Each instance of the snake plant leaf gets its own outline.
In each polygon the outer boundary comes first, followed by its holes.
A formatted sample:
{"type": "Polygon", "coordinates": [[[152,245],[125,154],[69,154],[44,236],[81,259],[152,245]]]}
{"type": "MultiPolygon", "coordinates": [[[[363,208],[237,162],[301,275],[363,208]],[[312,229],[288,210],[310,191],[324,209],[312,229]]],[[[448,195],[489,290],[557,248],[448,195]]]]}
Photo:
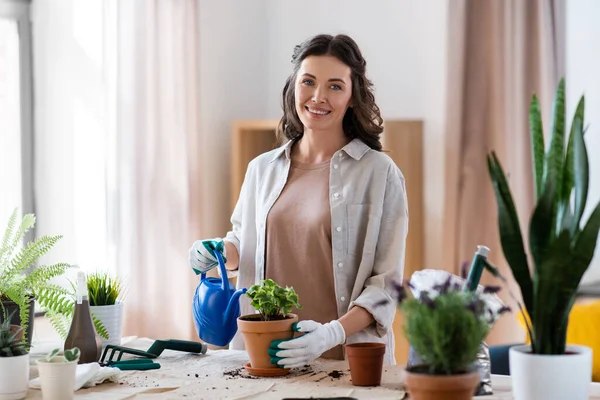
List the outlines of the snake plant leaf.
{"type": "Polygon", "coordinates": [[[597,243],[598,233],[600,229],[600,201],[596,206],[589,218],[586,224],[577,237],[574,247],[572,251],[575,258],[577,260],[582,264],[582,268],[587,268],[592,259],[593,258],[597,243]]]}
{"type": "Polygon", "coordinates": [[[537,354],[559,354],[564,353],[564,342],[562,348],[556,348],[557,338],[563,335],[561,324],[566,309],[577,285],[573,289],[573,284],[565,279],[569,273],[569,267],[572,262],[572,256],[570,251],[571,240],[569,230],[563,230],[555,241],[548,245],[547,249],[536,270],[536,277],[534,281],[535,305],[535,316],[532,321],[537,354]]]}
{"type": "Polygon", "coordinates": [[[574,118],[572,126],[573,150],[574,161],[573,161],[575,189],[575,205],[574,210],[573,233],[579,229],[581,219],[586,205],[588,192],[589,178],[589,169],[587,152],[582,132],[583,122],[581,115],[576,114],[574,118]]]}
{"type": "MultiPolygon", "coordinates": [[[[550,142],[547,150],[543,177],[544,185],[549,180],[554,181],[556,186],[556,193],[562,193],[563,166],[564,164],[564,130],[565,108],[565,94],[564,79],[561,79],[557,89],[553,105],[553,117],[550,142]]],[[[553,227],[556,222],[556,215],[553,213],[553,227]]],[[[554,238],[556,231],[552,231],[551,237],[554,238]]]]}
{"type": "Polygon", "coordinates": [[[545,183],[545,189],[542,196],[537,203],[530,221],[529,234],[530,248],[536,266],[540,265],[544,257],[544,252],[546,251],[553,240],[553,217],[555,214],[557,206],[557,195],[556,181],[549,179],[545,183]]]}
{"type": "Polygon", "coordinates": [[[530,105],[529,115],[530,131],[532,158],[536,200],[541,196],[543,189],[543,184],[544,154],[544,149],[545,147],[543,133],[543,129],[539,102],[536,95],[534,95],[530,105]]]}
{"type": "Polygon", "coordinates": [[[499,230],[501,243],[505,257],[520,288],[525,307],[533,318],[534,313],[533,304],[533,286],[526,253],[525,253],[519,220],[511,193],[504,172],[494,151],[487,158],[488,169],[491,176],[493,185],[497,200],[499,230]]]}

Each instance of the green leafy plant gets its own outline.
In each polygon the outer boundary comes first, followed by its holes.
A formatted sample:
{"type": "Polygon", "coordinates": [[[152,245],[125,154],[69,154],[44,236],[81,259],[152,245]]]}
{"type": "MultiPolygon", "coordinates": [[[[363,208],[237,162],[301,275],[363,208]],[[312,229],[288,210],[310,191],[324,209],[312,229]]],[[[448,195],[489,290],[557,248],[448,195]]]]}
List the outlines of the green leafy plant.
{"type": "Polygon", "coordinates": [[[0,357],[11,357],[24,355],[28,353],[25,342],[18,337],[23,333],[23,328],[19,326],[16,330],[11,325],[11,320],[13,313],[11,313],[0,325],[0,357]]]}
{"type": "Polygon", "coordinates": [[[284,319],[294,306],[300,310],[299,298],[293,287],[289,287],[283,288],[271,279],[261,280],[261,284],[251,286],[245,294],[251,298],[251,305],[260,313],[262,321],[267,321],[280,319],[284,319]]]}
{"type": "MultiPolygon", "coordinates": [[[[18,209],[15,209],[9,218],[0,246],[0,300],[11,300],[19,307],[20,325],[24,328],[24,338],[30,321],[29,308],[29,303],[36,300],[46,312],[46,316],[62,338],[66,338],[74,310],[75,292],[53,283],[53,279],[64,275],[72,266],[66,263],[59,263],[51,265],[41,265],[28,272],[29,268],[33,266],[41,256],[49,252],[62,236],[51,236],[45,235],[23,245],[24,236],[35,226],[36,218],[34,214],[25,214],[17,227],[18,209]]],[[[108,333],[99,319],[94,318],[94,324],[100,336],[108,339],[108,333]]],[[[7,314],[1,302],[3,315],[7,314]]]]}
{"type": "MultiPolygon", "coordinates": [[[[397,287],[397,300],[404,314],[404,332],[410,344],[420,356],[423,364],[413,368],[419,372],[424,372],[430,374],[445,374],[452,375],[470,372],[482,343],[489,332],[491,326],[499,314],[509,311],[506,306],[494,312],[489,308],[479,292],[464,291],[462,287],[452,284],[450,277],[446,282],[434,287],[440,293],[433,295],[426,291],[419,292],[419,298],[408,296],[408,291],[401,286],[397,287]]],[[[482,293],[494,293],[500,288],[496,287],[486,287],[482,293]]]]}
{"type": "Polygon", "coordinates": [[[48,353],[45,357],[45,361],[49,363],[53,363],[70,362],[78,360],[80,355],[80,349],[77,347],[70,349],[65,349],[63,356],[59,356],[60,350],[59,348],[55,348],[48,353]]]}
{"type": "Polygon", "coordinates": [[[588,268],[593,257],[600,227],[600,203],[595,207],[586,223],[582,223],[583,212],[586,207],[589,182],[589,172],[587,151],[584,139],[584,114],[585,98],[581,97],[572,120],[570,132],[565,151],[565,81],[561,78],[554,99],[549,145],[545,151],[542,121],[539,103],[535,94],[530,104],[529,119],[533,164],[532,168],[536,205],[529,222],[529,252],[532,263],[532,269],[526,250],[516,209],[506,176],[496,154],[492,152],[487,156],[488,169],[493,185],[497,205],[499,233],[504,255],[519,286],[527,315],[524,315],[534,354],[563,354],[565,350],[568,319],[581,278],[588,268]]]}
{"type": "Polygon", "coordinates": [[[98,306],[113,305],[120,301],[123,294],[123,284],[119,278],[111,276],[105,272],[100,271],[87,275],[87,285],[89,296],[90,306],[98,306]]]}
{"type": "MultiPolygon", "coordinates": [[[[1,242],[0,253],[0,300],[12,300],[19,308],[20,324],[26,332],[29,322],[29,303],[36,300],[50,315],[64,312],[60,298],[69,293],[63,288],[50,282],[54,278],[62,275],[70,268],[70,264],[62,263],[38,266],[27,274],[27,269],[34,265],[40,257],[48,252],[63,237],[44,235],[22,246],[23,238],[28,231],[35,226],[35,217],[32,213],[24,215],[18,227],[17,224],[18,211],[16,208],[10,217],[1,242]]],[[[3,313],[6,314],[3,305],[3,313]]]]}

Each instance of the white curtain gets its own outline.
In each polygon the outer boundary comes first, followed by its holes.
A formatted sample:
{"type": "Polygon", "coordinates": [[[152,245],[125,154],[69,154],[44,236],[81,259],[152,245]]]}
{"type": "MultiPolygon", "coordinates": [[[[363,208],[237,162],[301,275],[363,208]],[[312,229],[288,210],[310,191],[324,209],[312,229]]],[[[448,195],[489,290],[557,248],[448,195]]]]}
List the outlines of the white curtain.
{"type": "Polygon", "coordinates": [[[130,289],[125,301],[124,334],[150,337],[156,339],[192,339],[197,337],[192,320],[191,303],[197,279],[187,264],[187,252],[193,240],[199,237],[200,177],[197,154],[199,146],[198,111],[198,23],[197,2],[193,0],[130,0],[118,2],[118,39],[117,132],[115,141],[116,181],[116,195],[112,202],[112,229],[110,233],[116,244],[118,273],[128,278],[130,289]]]}

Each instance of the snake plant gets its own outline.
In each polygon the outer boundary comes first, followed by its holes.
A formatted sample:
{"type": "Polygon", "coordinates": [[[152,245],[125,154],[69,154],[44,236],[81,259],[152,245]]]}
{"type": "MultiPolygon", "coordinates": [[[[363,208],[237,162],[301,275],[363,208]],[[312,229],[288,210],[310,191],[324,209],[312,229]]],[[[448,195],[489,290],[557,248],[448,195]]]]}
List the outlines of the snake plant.
{"type": "Polygon", "coordinates": [[[547,148],[545,148],[540,108],[537,96],[533,96],[529,110],[529,119],[532,154],[532,167],[536,205],[529,222],[528,250],[525,246],[515,206],[506,175],[494,151],[487,155],[488,169],[493,185],[497,206],[499,231],[502,250],[520,290],[526,311],[525,318],[533,354],[564,354],[566,346],[566,337],[569,314],[574,303],[577,290],[583,275],[589,267],[595,251],[600,224],[600,203],[595,206],[586,222],[582,220],[587,201],[589,181],[588,157],[584,136],[584,117],[585,97],[581,97],[572,120],[567,142],[565,135],[565,81],[561,79],[556,91],[552,109],[550,139],[547,148]]]}

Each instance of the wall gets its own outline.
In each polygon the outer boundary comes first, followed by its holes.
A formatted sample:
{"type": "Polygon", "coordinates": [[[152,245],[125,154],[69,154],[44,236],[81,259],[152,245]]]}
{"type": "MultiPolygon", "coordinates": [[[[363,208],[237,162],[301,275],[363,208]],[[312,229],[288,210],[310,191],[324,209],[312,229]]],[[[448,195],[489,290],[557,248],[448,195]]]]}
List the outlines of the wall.
{"type": "MultiPolygon", "coordinates": [[[[417,1],[388,1],[371,2],[367,7],[363,1],[351,0],[289,2],[275,1],[254,1],[251,8],[244,2],[224,1],[212,3],[208,0],[200,2],[202,55],[200,63],[203,100],[201,109],[203,128],[215,133],[213,143],[220,150],[211,155],[214,165],[225,172],[229,169],[229,123],[231,119],[254,118],[279,118],[281,114],[280,97],[284,82],[291,70],[291,57],[294,46],[308,37],[318,33],[347,33],[357,41],[367,60],[368,74],[375,84],[377,100],[384,119],[405,118],[417,118],[425,121],[425,208],[425,229],[429,249],[441,248],[442,241],[440,229],[436,229],[442,222],[444,181],[443,165],[444,155],[443,129],[445,117],[446,47],[446,21],[448,2],[435,0],[417,1]]],[[[228,226],[228,210],[225,204],[215,204],[215,223],[222,227],[209,234],[220,235],[228,226]]],[[[442,262],[440,252],[428,251],[426,255],[426,265],[437,265],[442,262]]],[[[216,188],[215,200],[227,193],[225,188],[216,188]]]]}
{"type": "MultiPolygon", "coordinates": [[[[597,17],[600,13],[600,2],[593,0],[578,0],[566,2],[567,21],[566,26],[566,77],[567,119],[569,125],[580,97],[585,94],[585,125],[588,129],[585,135],[585,140],[588,147],[588,153],[590,172],[590,184],[588,196],[588,202],[584,219],[585,221],[600,199],[600,146],[600,52],[598,52],[598,43],[600,43],[600,24],[598,24],[597,17]]],[[[600,282],[600,251],[597,250],[591,266],[584,277],[583,283],[600,282]]]]}

